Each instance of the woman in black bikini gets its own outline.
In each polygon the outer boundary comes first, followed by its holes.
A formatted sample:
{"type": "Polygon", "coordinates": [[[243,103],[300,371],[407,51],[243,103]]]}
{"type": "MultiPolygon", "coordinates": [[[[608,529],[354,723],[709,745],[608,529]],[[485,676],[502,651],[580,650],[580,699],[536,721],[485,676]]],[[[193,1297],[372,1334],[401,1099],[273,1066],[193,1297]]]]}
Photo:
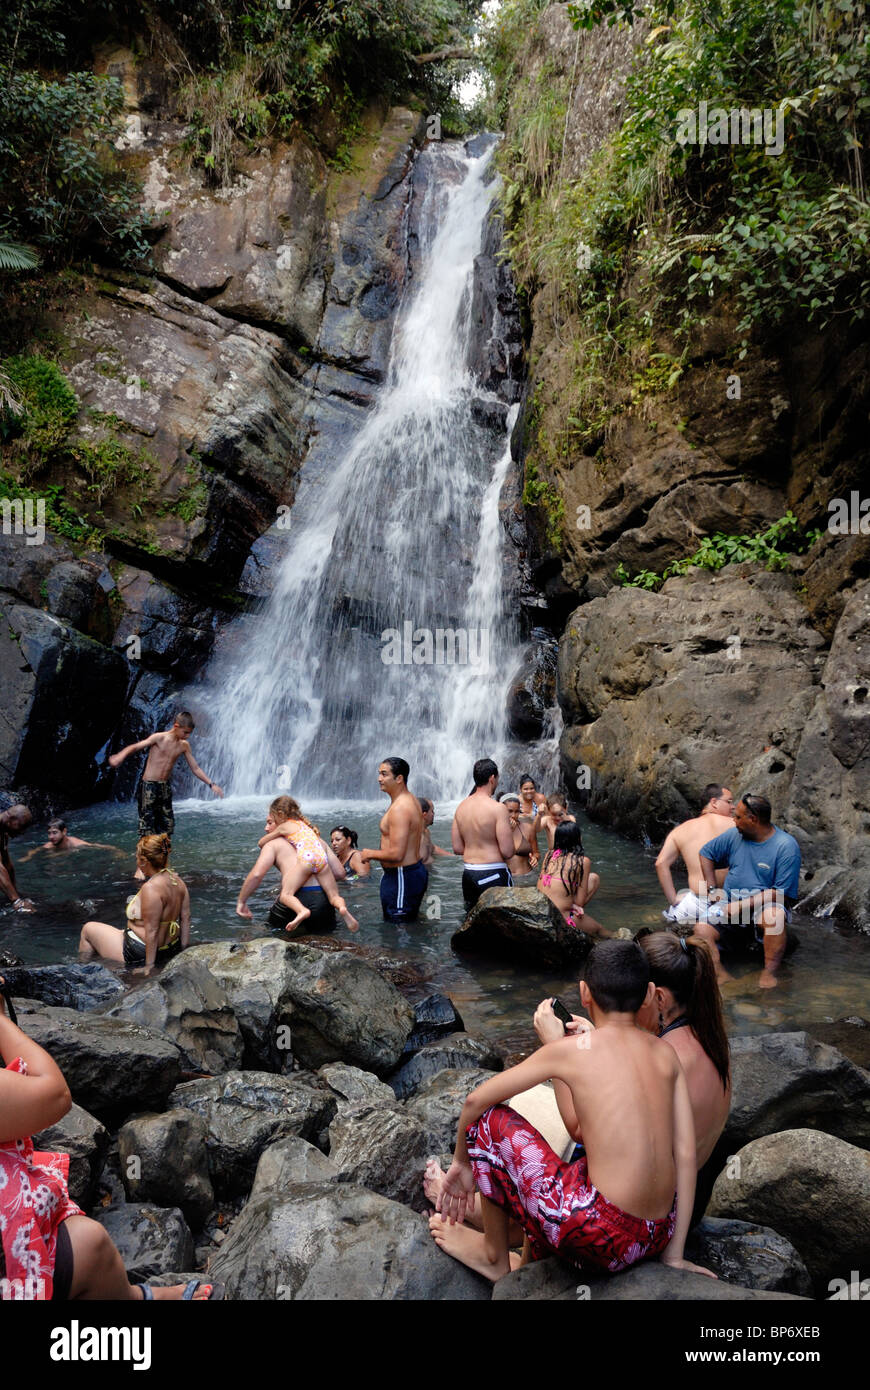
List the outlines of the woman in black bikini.
{"type": "Polygon", "coordinates": [[[87,922],[81,932],[79,949],[85,959],[95,954],[107,959],[124,962],[128,967],[151,967],[156,963],[163,964],[189,944],[191,919],[189,894],[186,885],[168,866],[171,843],[167,834],[146,835],[137,844],[137,865],[146,879],[140,891],[128,904],[126,911],[128,926],[122,930],[101,922],[87,922]]]}
{"type": "Polygon", "coordinates": [[[335,826],[330,833],[330,841],[334,852],[344,868],[346,876],[345,881],[351,881],[355,878],[368,878],[371,873],[371,867],[369,863],[363,861],[357,848],[358,837],[356,832],[345,826],[335,826]]]}

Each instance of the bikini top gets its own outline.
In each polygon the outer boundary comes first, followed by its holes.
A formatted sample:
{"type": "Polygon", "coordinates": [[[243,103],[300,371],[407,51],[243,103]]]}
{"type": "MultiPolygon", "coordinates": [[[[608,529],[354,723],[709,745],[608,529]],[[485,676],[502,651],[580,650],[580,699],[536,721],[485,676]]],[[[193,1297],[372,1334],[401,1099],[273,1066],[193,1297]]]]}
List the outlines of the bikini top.
{"type": "MultiPolygon", "coordinates": [[[[179,939],[180,931],[180,923],[176,920],[169,920],[161,919],[159,926],[168,928],[166,942],[157,950],[165,950],[179,939]]],[[[128,923],[141,923],[141,908],[139,904],[139,899],[142,889],[128,902],[126,909],[126,915],[128,923]]],[[[179,880],[173,875],[173,871],[167,866],[157,872],[168,874],[171,885],[178,886],[179,880]]],[[[133,933],[138,937],[137,931],[133,933]]]]}
{"type": "Polygon", "coordinates": [[[671,1031],[689,1025],[689,1019],[684,1015],[674,1020],[659,1032],[659,1037],[661,1038],[671,1031]]]}

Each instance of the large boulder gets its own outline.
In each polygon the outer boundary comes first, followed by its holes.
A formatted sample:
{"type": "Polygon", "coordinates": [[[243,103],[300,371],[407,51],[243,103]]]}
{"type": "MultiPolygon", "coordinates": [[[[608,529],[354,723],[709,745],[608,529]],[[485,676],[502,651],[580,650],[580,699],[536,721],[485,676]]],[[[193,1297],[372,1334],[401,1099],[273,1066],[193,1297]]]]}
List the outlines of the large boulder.
{"type": "Polygon", "coordinates": [[[365,962],[345,953],[329,953],[290,943],[287,949],[293,953],[293,970],[286,996],[291,1004],[292,1052],[304,1066],[315,1068],[331,1061],[342,1060],[381,1075],[396,1067],[415,1022],[412,1008],[399,991],[365,962]]]}
{"type": "Polygon", "coordinates": [[[806,1032],[817,1041],[834,1047],[844,1056],[866,1071],[870,1071],[870,1021],[859,1016],[851,1016],[831,1021],[810,1022],[805,1025],[806,1032]]]}
{"type": "Polygon", "coordinates": [[[405,1111],[361,1104],[341,1110],[329,1127],[329,1156],[343,1181],[356,1183],[422,1212],[429,1208],[422,1187],[423,1172],[433,1149],[430,1134],[419,1120],[405,1111]]]}
{"type": "Polygon", "coordinates": [[[442,1036],[464,1030],[464,1023],[453,1003],[448,997],[440,993],[433,993],[415,1002],[413,1006],[415,1018],[414,1028],[406,1043],[405,1049],[406,1053],[413,1053],[442,1036]]]}
{"type": "Polygon", "coordinates": [[[135,1203],[110,1207],[97,1213],[95,1219],[106,1229],[120,1253],[128,1274],[136,1279],[146,1279],[153,1274],[161,1274],[172,1270],[192,1268],[194,1260],[194,1245],[192,1236],[180,1210],[135,1203]]]}
{"type": "Polygon", "coordinates": [[[209,1276],[225,1282],[230,1298],[265,1301],[274,1299],[344,1301],[490,1299],[491,1285],[439,1250],[430,1237],[425,1219],[402,1205],[359,1187],[330,1181],[301,1185],[283,1193],[266,1192],[250,1200],[211,1263],[209,1276]]]}
{"type": "Polygon", "coordinates": [[[180,1108],[161,1114],[135,1116],[124,1125],[118,1135],[120,1176],[129,1202],[150,1202],[162,1207],[179,1207],[193,1227],[200,1226],[214,1206],[214,1194],[210,1177],[206,1144],[208,1128],[204,1117],[180,1108]]]}
{"type": "Polygon", "coordinates": [[[557,969],[576,965],[588,955],[592,939],[581,930],[569,927],[562,916],[536,887],[486,889],[467,916],[461,927],[451,938],[451,946],[459,954],[483,955],[523,961],[543,969],[557,969]]]}
{"type": "Polygon", "coordinates": [[[115,973],[96,961],[78,964],[31,967],[4,970],[4,978],[12,994],[24,998],[36,1000],[48,1005],[68,1008],[85,1012],[111,1002],[124,992],[124,985],[115,973]]]}
{"type": "Polygon", "coordinates": [[[867,1231],[870,1226],[870,1154],[827,1133],[803,1128],[758,1137],[739,1151],[716,1181],[706,1216],[752,1221],[773,1228],[793,1244],[802,1257],[813,1280],[817,1297],[830,1293],[829,1283],[836,1278],[850,1279],[850,1271],[861,1268],[867,1252],[867,1231]]]}
{"type": "Polygon", "coordinates": [[[500,1053],[487,1041],[478,1039],[466,1033],[454,1033],[440,1038],[422,1049],[402,1065],[389,1079],[389,1084],[398,1099],[402,1100],[416,1093],[427,1079],[446,1070],[468,1070],[472,1069],[498,1071],[503,1069],[504,1063],[500,1053]]]}
{"type": "Polygon", "coordinates": [[[76,1104],[72,1104],[68,1113],[53,1125],[32,1136],[36,1151],[66,1153],[69,1157],[68,1189],[73,1200],[85,1209],[91,1207],[96,1195],[98,1182],[104,1166],[110,1142],[108,1130],[93,1116],[76,1104]]]}
{"type": "Polygon", "coordinates": [[[791,577],[745,565],[669,579],[657,593],[618,587],[573,612],[559,648],[559,696],[565,719],[560,752],[571,781],[582,789],[588,814],[623,831],[660,840],[673,824],[697,814],[699,788],[728,774],[730,785],[747,786],[770,797],[777,819],[783,815],[800,740],[815,699],[824,659],[822,638],[809,623],[791,577]]]}
{"type": "Polygon", "coordinates": [[[338,1179],[339,1171],[334,1162],[308,1141],[295,1136],[288,1136],[267,1147],[260,1156],[250,1196],[250,1201],[266,1192],[284,1193],[289,1187],[338,1179]]]}
{"type": "Polygon", "coordinates": [[[685,1255],[687,1259],[711,1270],[718,1278],[742,1287],[812,1297],[813,1289],[806,1266],[795,1248],[775,1230],[743,1221],[708,1218],[701,1222],[690,1232],[686,1242],[685,1255]]]}
{"type": "Polygon", "coordinates": [[[32,1007],[23,1002],[19,1011],[23,1026],[31,1037],[48,1051],[63,1073],[75,1101],[101,1120],[115,1120],[137,1110],[160,1109],[180,1077],[182,1065],[178,1047],[155,1031],[117,1019],[46,1006],[32,1007]]]}
{"type": "Polygon", "coordinates": [[[801,1032],[733,1038],[731,1044],[733,1088],[731,1108],[717,1152],[731,1154],[754,1138],[788,1129],[818,1128],[864,1148],[870,1148],[870,1073],[857,1066],[836,1049],[801,1032]]]}
{"type": "Polygon", "coordinates": [[[169,963],[158,975],[104,1011],[107,1017],[121,1019],[146,1026],[168,1037],[178,1047],[184,1069],[218,1074],[238,1068],[242,1062],[244,1046],[240,1030],[226,993],[201,960],[191,960],[183,953],[169,963]]]}
{"type": "Polygon", "coordinates": [[[243,1065],[248,1068],[282,1071],[292,1067],[292,1054],[289,1047],[291,1006],[287,997],[294,959],[287,942],[273,938],[258,938],[250,942],[212,943],[188,948],[187,958],[201,961],[224,990],[237,1019],[245,1046],[243,1065]]]}
{"type": "Polygon", "coordinates": [[[169,1108],[190,1110],[204,1118],[207,1128],[206,1143],[210,1176],[216,1195],[231,1197],[247,1193],[251,1187],[260,1155],[269,1144],[289,1134],[314,1140],[335,1114],[335,1099],[326,1088],[319,1088],[316,1078],[286,1077],[260,1072],[232,1072],[217,1078],[188,1082],[177,1087],[169,1098],[169,1108]]]}
{"type": "Polygon", "coordinates": [[[452,1151],[455,1145],[459,1116],[469,1092],[493,1076],[494,1072],[481,1069],[443,1070],[426,1079],[406,1104],[406,1109],[424,1128],[429,1139],[430,1152],[437,1153],[452,1151]]]}

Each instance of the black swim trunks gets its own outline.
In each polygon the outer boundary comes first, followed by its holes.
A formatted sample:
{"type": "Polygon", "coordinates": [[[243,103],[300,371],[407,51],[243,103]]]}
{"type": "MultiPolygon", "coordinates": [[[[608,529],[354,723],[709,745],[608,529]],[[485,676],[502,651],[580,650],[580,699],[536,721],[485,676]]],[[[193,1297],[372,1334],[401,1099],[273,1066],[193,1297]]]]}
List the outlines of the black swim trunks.
{"type": "Polygon", "coordinates": [[[140,840],[144,835],[165,833],[172,837],[175,824],[171,786],[168,781],[143,781],[139,783],[137,798],[139,814],[138,833],[140,840]]]}
{"type": "Polygon", "coordinates": [[[421,860],[412,865],[391,868],[384,867],[380,885],[380,895],[384,920],[399,923],[417,920],[420,906],[428,885],[428,871],[421,860]]]}
{"type": "Polygon", "coordinates": [[[487,865],[465,865],[462,877],[462,889],[467,910],[474,906],[482,894],[489,888],[501,886],[512,886],[513,879],[505,863],[494,863],[487,865]]]}
{"type": "Polygon", "coordinates": [[[311,916],[305,920],[291,933],[286,932],[287,923],[296,915],[293,909],[282,903],[280,899],[275,901],[268,915],[266,926],[272,930],[279,930],[285,935],[298,935],[329,932],[337,929],[337,916],[324,891],[319,888],[297,890],[302,903],[311,911],[311,916]]]}
{"type": "MultiPolygon", "coordinates": [[[[124,963],[129,967],[135,967],[145,965],[146,961],[146,947],[144,941],[128,927],[124,929],[122,946],[124,963]]],[[[181,949],[181,942],[179,937],[170,945],[158,949],[157,958],[157,963],[162,964],[179,953],[181,949]]]]}

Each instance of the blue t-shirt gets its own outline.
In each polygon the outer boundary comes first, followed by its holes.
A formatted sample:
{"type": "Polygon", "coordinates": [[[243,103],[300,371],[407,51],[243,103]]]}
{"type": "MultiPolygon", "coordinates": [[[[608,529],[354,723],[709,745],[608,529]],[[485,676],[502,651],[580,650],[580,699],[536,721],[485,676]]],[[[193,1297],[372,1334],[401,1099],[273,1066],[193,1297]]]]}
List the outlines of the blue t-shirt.
{"type": "Polygon", "coordinates": [[[798,897],[801,856],[797,841],[793,836],[775,826],[773,836],[761,843],[744,838],[736,827],[711,839],[700,849],[700,855],[712,861],[716,868],[729,866],[723,889],[730,895],[742,896],[768,888],[780,889],[786,900],[794,900],[798,897]]]}

